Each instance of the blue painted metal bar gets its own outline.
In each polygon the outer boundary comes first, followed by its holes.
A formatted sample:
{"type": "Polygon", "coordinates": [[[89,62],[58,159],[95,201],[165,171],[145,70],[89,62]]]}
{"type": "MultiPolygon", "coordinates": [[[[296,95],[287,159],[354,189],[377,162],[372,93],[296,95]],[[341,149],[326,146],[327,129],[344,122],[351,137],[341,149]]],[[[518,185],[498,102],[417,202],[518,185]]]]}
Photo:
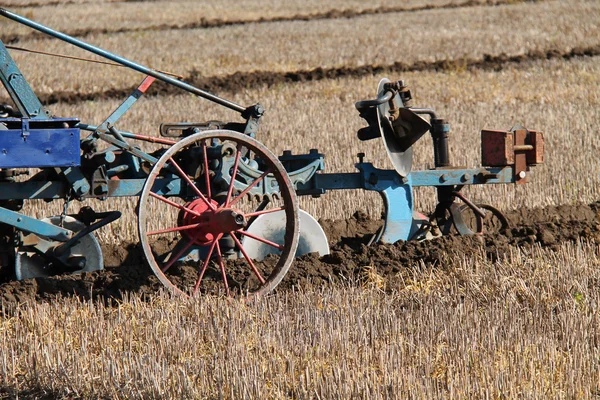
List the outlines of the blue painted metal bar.
{"type": "MultiPolygon", "coordinates": [[[[465,185],[496,184],[514,183],[515,179],[512,166],[502,168],[494,167],[471,169],[443,169],[414,171],[409,174],[413,187],[421,187],[426,186],[431,187],[465,185]]],[[[395,170],[386,170],[374,168],[370,163],[355,164],[363,172],[351,173],[323,173],[315,174],[312,180],[304,184],[297,185],[299,194],[311,194],[324,193],[328,190],[359,189],[368,189],[369,182],[376,186],[381,180],[395,184],[402,184],[403,180],[395,170]]]]}
{"type": "Polygon", "coordinates": [[[0,42],[0,80],[8,92],[9,95],[23,116],[30,119],[46,119],[51,116],[49,111],[45,109],[25,79],[14,61],[11,57],[1,40],[0,42]]]}
{"type": "Polygon", "coordinates": [[[443,169],[416,171],[411,172],[410,176],[412,177],[414,187],[429,186],[443,186],[466,185],[493,184],[506,184],[515,182],[513,167],[508,166],[503,168],[488,168],[466,169],[443,169]]]}
{"type": "MultiPolygon", "coordinates": [[[[140,99],[154,81],[156,79],[152,77],[146,77],[140,85],[120,106],[102,123],[98,129],[105,132],[119,120],[135,103],[139,99],[140,99]]],[[[117,137],[119,139],[125,140],[121,137],[117,137]]]]}
{"type": "MultiPolygon", "coordinates": [[[[110,197],[120,197],[137,196],[141,195],[142,189],[147,179],[128,179],[126,180],[111,180],[108,182],[109,190],[110,197]]],[[[182,195],[182,189],[189,190],[187,185],[182,185],[182,181],[178,178],[168,179],[157,179],[153,185],[152,192],[164,196],[175,196],[182,195]]]]}
{"type": "Polygon", "coordinates": [[[10,225],[20,230],[33,233],[39,236],[46,237],[58,241],[64,242],[70,239],[72,235],[72,232],[66,229],[54,225],[16,212],[2,207],[0,207],[0,222],[10,225]]]}
{"type": "MultiPolygon", "coordinates": [[[[0,200],[8,200],[12,199],[19,200],[46,199],[65,199],[68,192],[69,184],[61,181],[26,181],[24,182],[0,182],[0,200]]],[[[139,196],[145,183],[146,179],[134,179],[108,180],[109,197],[118,197],[139,196]]],[[[152,191],[163,196],[175,196],[181,194],[182,187],[186,189],[186,185],[181,186],[181,180],[177,178],[172,179],[157,179],[152,191]]],[[[88,194],[81,196],[84,198],[95,197],[88,194]]]]}
{"type": "MultiPolygon", "coordinates": [[[[324,193],[328,190],[339,190],[362,189],[383,191],[387,186],[399,186],[403,184],[401,178],[394,170],[380,170],[372,167],[364,169],[365,173],[331,173],[315,174],[310,182],[298,185],[298,195],[306,195],[324,193]],[[375,172],[379,175],[376,179],[370,174],[375,172]]],[[[459,171],[457,170],[416,171],[409,175],[412,187],[429,186],[473,185],[482,184],[498,184],[515,182],[512,173],[512,166],[503,168],[487,168],[463,170],[471,174],[473,178],[463,183],[460,174],[453,174],[444,182],[440,182],[441,174],[459,171]],[[496,178],[490,179],[486,182],[478,178],[476,174],[482,172],[498,174],[496,178]]],[[[27,181],[23,182],[0,182],[0,200],[17,199],[57,199],[66,197],[68,185],[60,181],[27,181]]],[[[112,197],[139,196],[145,182],[145,178],[133,179],[109,180],[109,195],[112,197]]],[[[181,186],[180,178],[158,179],[153,190],[161,195],[172,196],[180,194],[181,186]]]]}
{"type": "Polygon", "coordinates": [[[144,66],[82,41],[47,27],[43,25],[2,8],[0,8],[0,15],[39,31],[69,43],[73,45],[110,60],[147,75],[151,76],[164,82],[209,100],[240,113],[244,112],[247,108],[227,100],[219,97],[182,81],[175,79],[157,71],[144,66]]]}
{"type": "Polygon", "coordinates": [[[134,147],[129,144],[118,139],[111,135],[104,133],[98,133],[99,138],[116,146],[129,152],[134,155],[151,163],[154,164],[156,163],[158,159],[134,147]]]}
{"type": "Polygon", "coordinates": [[[355,189],[362,189],[364,185],[363,173],[357,172],[355,173],[319,173],[314,175],[313,180],[315,189],[330,190],[355,189]]]}

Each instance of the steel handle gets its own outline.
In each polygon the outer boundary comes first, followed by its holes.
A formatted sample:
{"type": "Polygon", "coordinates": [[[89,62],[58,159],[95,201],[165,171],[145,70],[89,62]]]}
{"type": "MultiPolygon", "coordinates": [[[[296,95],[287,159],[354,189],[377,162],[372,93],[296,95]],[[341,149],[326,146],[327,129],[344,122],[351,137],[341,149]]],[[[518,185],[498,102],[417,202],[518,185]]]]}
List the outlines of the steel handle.
{"type": "Polygon", "coordinates": [[[392,98],[394,94],[392,91],[387,91],[384,95],[375,99],[365,100],[360,101],[355,104],[355,107],[359,110],[366,108],[368,108],[380,105],[390,101],[392,98]]]}

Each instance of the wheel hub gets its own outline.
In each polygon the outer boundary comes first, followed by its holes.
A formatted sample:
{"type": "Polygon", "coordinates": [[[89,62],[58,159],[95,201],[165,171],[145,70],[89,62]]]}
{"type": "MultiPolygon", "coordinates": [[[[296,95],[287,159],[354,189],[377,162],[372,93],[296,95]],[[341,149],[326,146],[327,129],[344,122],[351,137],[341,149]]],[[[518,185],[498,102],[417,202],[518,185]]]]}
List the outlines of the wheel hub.
{"type": "Polygon", "coordinates": [[[212,210],[203,199],[197,199],[187,203],[185,207],[193,212],[184,211],[180,226],[194,226],[193,228],[187,229],[182,231],[183,235],[198,245],[206,245],[210,243],[220,234],[224,234],[244,228],[247,224],[247,220],[242,212],[233,208],[219,208],[219,205],[214,200],[210,200],[215,210],[212,210]]]}

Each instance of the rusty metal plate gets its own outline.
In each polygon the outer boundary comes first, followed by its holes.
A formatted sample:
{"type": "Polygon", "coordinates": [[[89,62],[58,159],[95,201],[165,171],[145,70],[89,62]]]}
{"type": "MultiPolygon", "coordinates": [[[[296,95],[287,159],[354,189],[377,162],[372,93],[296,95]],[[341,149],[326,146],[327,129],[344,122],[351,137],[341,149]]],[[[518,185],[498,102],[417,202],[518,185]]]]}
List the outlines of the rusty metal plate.
{"type": "Polygon", "coordinates": [[[491,167],[513,165],[515,161],[514,144],[514,137],[513,132],[501,130],[481,130],[481,147],[482,165],[491,167]]]}

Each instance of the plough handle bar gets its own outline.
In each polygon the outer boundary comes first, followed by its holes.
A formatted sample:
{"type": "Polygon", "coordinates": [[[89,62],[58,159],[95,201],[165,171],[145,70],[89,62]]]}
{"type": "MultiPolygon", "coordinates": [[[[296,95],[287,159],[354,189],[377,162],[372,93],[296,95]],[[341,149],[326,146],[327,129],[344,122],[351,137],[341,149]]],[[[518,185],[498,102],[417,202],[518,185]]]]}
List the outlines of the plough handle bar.
{"type": "Polygon", "coordinates": [[[139,72],[153,77],[159,80],[199,96],[240,113],[244,114],[247,108],[230,101],[217,96],[184,82],[168,76],[150,68],[144,66],[92,45],[60,32],[59,32],[2,8],[0,8],[0,15],[66,42],[107,59],[139,72]]]}

